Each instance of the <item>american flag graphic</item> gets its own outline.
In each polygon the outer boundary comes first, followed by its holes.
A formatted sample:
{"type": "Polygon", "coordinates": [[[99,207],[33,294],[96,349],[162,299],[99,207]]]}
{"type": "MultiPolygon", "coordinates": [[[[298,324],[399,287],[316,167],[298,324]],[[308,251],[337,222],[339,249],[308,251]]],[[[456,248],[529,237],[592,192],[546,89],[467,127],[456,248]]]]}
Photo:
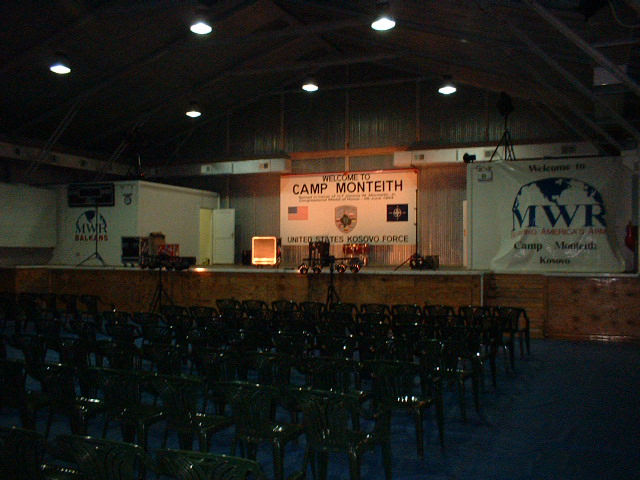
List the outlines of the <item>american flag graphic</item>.
{"type": "Polygon", "coordinates": [[[308,206],[298,206],[296,207],[288,207],[288,220],[308,220],[308,206]]]}

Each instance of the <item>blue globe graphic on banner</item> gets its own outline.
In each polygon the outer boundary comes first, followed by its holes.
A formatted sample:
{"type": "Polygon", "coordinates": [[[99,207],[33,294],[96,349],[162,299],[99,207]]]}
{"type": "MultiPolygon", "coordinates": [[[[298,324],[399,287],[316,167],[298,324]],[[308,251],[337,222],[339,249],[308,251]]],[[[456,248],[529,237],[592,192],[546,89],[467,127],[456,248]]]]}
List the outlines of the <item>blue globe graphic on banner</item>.
{"type": "Polygon", "coordinates": [[[513,209],[513,229],[543,227],[585,227],[592,226],[605,227],[605,207],[601,193],[586,182],[573,178],[554,177],[539,180],[525,184],[519,190],[514,200],[513,209]]]}

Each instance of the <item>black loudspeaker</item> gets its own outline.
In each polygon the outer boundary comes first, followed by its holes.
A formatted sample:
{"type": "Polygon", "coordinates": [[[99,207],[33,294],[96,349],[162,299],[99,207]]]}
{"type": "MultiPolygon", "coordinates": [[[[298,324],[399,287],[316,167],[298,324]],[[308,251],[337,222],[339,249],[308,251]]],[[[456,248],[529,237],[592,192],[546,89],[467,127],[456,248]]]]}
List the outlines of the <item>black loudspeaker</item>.
{"type": "Polygon", "coordinates": [[[114,183],[87,183],[85,184],[72,184],[68,185],[68,207],[113,207],[115,202],[114,183]]]}
{"type": "Polygon", "coordinates": [[[439,257],[438,255],[434,255],[432,256],[425,256],[423,262],[423,269],[433,270],[437,270],[439,267],[439,257]]]}
{"type": "Polygon", "coordinates": [[[124,236],[120,238],[122,242],[121,247],[121,262],[126,265],[127,264],[136,264],[140,262],[141,254],[141,248],[142,246],[141,237],[124,237],[124,236]]]}
{"type": "Polygon", "coordinates": [[[330,251],[330,242],[318,241],[316,242],[309,242],[309,257],[312,262],[316,262],[323,266],[329,266],[332,260],[329,253],[330,251]]]}

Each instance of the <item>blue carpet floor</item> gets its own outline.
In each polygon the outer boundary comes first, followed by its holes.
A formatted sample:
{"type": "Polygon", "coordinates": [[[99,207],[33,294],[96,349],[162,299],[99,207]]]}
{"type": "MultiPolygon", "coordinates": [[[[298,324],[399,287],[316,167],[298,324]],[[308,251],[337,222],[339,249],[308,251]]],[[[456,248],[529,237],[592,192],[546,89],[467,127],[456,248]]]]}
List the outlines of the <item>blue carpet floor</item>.
{"type": "MultiPolygon", "coordinates": [[[[425,457],[419,460],[416,453],[414,422],[408,415],[394,414],[392,424],[393,478],[397,480],[432,479],[436,480],[521,479],[560,479],[565,480],[640,479],[640,347],[629,344],[576,343],[563,341],[532,340],[532,355],[524,359],[517,358],[516,372],[505,372],[504,359],[499,360],[498,387],[493,389],[488,374],[481,400],[481,413],[475,412],[469,390],[467,423],[462,421],[455,391],[449,388],[445,394],[445,449],[440,448],[433,414],[429,419],[425,432],[425,457]]],[[[363,456],[362,479],[375,480],[384,478],[381,459],[377,450],[363,456]]],[[[289,475],[302,467],[304,448],[304,438],[289,447],[285,455],[285,474],[289,475]]],[[[346,457],[336,454],[329,460],[329,480],[349,478],[346,457]]],[[[229,453],[233,432],[229,430],[215,436],[211,452],[229,453]]],[[[258,453],[258,459],[269,478],[273,476],[270,446],[264,446],[258,453]]],[[[160,448],[163,425],[158,423],[150,432],[150,449],[160,448]]],[[[69,431],[68,421],[63,417],[56,417],[50,438],[69,431]]],[[[17,416],[9,412],[0,412],[1,425],[16,425],[17,416]]],[[[100,436],[102,428],[100,421],[90,424],[90,434],[100,436]]],[[[44,433],[46,421],[45,414],[38,417],[38,430],[44,433]]],[[[109,432],[109,438],[121,439],[116,425],[109,432]]],[[[169,447],[178,448],[176,435],[169,438],[169,447]]]]}

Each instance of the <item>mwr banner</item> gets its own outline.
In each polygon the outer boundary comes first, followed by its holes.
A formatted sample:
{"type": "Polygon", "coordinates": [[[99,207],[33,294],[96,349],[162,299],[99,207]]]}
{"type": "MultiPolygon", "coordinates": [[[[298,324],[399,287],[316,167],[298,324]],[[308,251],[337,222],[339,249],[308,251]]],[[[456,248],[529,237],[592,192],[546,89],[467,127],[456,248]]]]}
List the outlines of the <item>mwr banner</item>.
{"type": "Polygon", "coordinates": [[[620,159],[590,159],[552,160],[475,164],[469,166],[471,194],[472,267],[509,271],[616,272],[624,270],[624,261],[619,252],[615,236],[616,226],[616,213],[622,210],[623,170],[620,159]]]}
{"type": "Polygon", "coordinates": [[[280,233],[283,245],[304,245],[311,241],[329,241],[333,244],[357,243],[403,245],[415,243],[415,228],[417,173],[414,169],[299,175],[285,175],[281,177],[280,233]]]}

